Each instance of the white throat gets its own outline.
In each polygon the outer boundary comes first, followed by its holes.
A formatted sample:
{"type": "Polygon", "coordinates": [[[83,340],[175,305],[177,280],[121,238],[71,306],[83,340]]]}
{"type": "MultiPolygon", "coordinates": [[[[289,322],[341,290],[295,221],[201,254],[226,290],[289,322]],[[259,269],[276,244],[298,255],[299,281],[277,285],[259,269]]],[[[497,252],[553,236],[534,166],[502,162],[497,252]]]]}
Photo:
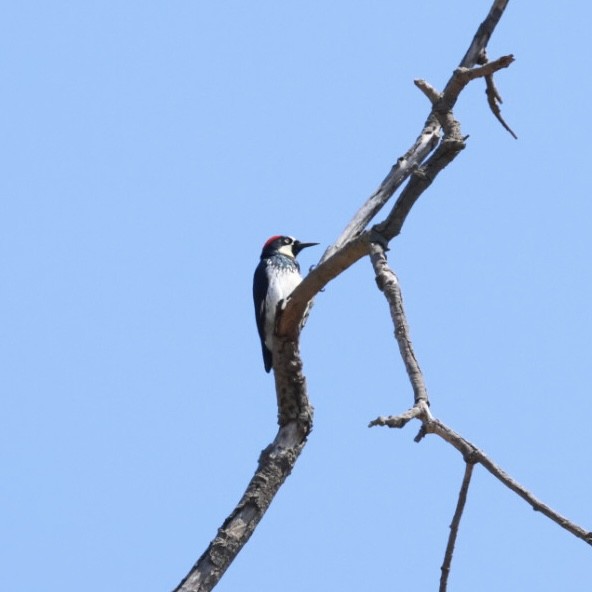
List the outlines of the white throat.
{"type": "Polygon", "coordinates": [[[292,244],[287,244],[289,245],[283,245],[279,248],[277,252],[290,257],[294,259],[294,254],[292,250],[292,244]]]}

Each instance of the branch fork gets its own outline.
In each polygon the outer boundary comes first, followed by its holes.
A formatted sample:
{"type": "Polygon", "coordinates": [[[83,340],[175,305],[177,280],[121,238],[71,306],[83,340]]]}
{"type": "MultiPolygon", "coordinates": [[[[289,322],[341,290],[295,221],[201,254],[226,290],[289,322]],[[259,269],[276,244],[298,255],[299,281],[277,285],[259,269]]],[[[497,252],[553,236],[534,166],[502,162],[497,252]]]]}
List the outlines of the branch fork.
{"type": "MultiPolygon", "coordinates": [[[[215,538],[175,590],[179,592],[208,592],[214,587],[251,535],[279,489],[293,468],[312,428],[313,409],[309,401],[299,348],[300,330],[309,302],[333,279],[368,254],[376,271],[378,284],[388,300],[397,340],[414,393],[414,406],[399,416],[376,419],[370,424],[401,428],[414,418],[420,420],[422,426],[416,440],[420,440],[428,433],[437,434],[459,449],[470,464],[479,462],[523,497],[528,496],[481,452],[432,416],[426,386],[410,340],[397,277],[388,266],[385,255],[389,242],[399,234],[414,204],[437,176],[465,147],[466,136],[462,136],[460,124],[453,116],[452,109],[465,86],[475,78],[484,77],[488,88],[488,101],[499,109],[500,97],[493,83],[493,73],[511,64],[513,56],[504,56],[492,62],[487,61],[485,48],[506,7],[508,0],[493,0],[489,13],[478,29],[465,55],[441,93],[425,81],[415,81],[416,86],[430,99],[431,110],[415,142],[395,163],[375,192],[371,194],[335,242],[323,255],[320,262],[304,279],[287,300],[277,322],[273,355],[279,429],[273,441],[260,455],[258,466],[241,500],[222,525],[215,538]],[[369,227],[370,223],[405,181],[405,185],[385,219],[369,227]]],[[[528,497],[534,508],[546,513],[552,511],[532,497],[528,497]]],[[[592,543],[592,535],[581,530],[580,537],[592,543]]],[[[445,560],[442,569],[443,576],[449,572],[450,562],[445,560]]],[[[505,125],[498,112],[496,116],[505,125]]]]}
{"type": "Polygon", "coordinates": [[[465,471],[446,549],[444,561],[441,569],[440,592],[446,591],[454,547],[467,496],[474,465],[479,463],[489,472],[533,507],[534,511],[539,511],[570,533],[592,545],[592,532],[586,530],[563,516],[538,499],[534,495],[512,478],[496,464],[482,451],[431,414],[425,382],[412,346],[407,323],[403,307],[400,287],[397,277],[388,264],[383,246],[372,242],[370,258],[376,277],[377,286],[383,292],[388,303],[395,330],[395,336],[414,394],[414,406],[400,415],[377,418],[369,423],[369,427],[382,426],[401,429],[414,418],[421,422],[420,430],[414,440],[419,443],[428,433],[438,435],[460,452],[466,464],[465,471]]]}

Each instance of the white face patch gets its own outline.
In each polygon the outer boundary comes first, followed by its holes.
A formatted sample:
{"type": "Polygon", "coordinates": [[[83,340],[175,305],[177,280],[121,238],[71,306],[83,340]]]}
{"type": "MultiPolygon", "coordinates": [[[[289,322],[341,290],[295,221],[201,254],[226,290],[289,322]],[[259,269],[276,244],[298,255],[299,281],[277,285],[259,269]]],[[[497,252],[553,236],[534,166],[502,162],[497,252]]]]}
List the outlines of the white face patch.
{"type": "Polygon", "coordinates": [[[292,237],[287,237],[291,239],[290,243],[286,245],[282,245],[278,250],[278,252],[284,255],[295,258],[295,256],[292,249],[295,239],[292,237]]]}

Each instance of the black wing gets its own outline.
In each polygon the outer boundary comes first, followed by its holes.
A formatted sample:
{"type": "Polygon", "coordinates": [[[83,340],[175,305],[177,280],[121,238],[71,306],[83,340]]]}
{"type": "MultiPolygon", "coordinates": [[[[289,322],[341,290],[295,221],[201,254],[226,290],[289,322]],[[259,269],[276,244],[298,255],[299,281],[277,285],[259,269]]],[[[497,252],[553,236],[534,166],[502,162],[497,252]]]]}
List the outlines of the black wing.
{"type": "Polygon", "coordinates": [[[272,354],[265,344],[265,337],[264,330],[266,310],[265,304],[268,287],[268,277],[266,271],[267,262],[262,258],[254,273],[253,284],[253,296],[256,320],[258,331],[261,341],[262,351],[265,369],[269,374],[272,366],[272,354]]]}

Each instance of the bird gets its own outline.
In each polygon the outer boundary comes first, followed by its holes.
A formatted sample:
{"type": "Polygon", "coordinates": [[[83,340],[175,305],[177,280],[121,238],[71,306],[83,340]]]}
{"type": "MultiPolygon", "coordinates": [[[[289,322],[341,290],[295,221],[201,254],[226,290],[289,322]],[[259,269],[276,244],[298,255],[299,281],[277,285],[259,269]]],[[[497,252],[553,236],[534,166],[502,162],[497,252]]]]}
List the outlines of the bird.
{"type": "Polygon", "coordinates": [[[278,303],[288,297],[302,280],[299,264],[296,260],[296,256],[305,248],[317,245],[320,243],[304,243],[290,236],[274,235],[264,243],[259,262],[254,273],[253,284],[253,296],[257,326],[262,348],[265,371],[269,373],[273,365],[272,359],[273,339],[275,331],[276,313],[278,303]]]}

